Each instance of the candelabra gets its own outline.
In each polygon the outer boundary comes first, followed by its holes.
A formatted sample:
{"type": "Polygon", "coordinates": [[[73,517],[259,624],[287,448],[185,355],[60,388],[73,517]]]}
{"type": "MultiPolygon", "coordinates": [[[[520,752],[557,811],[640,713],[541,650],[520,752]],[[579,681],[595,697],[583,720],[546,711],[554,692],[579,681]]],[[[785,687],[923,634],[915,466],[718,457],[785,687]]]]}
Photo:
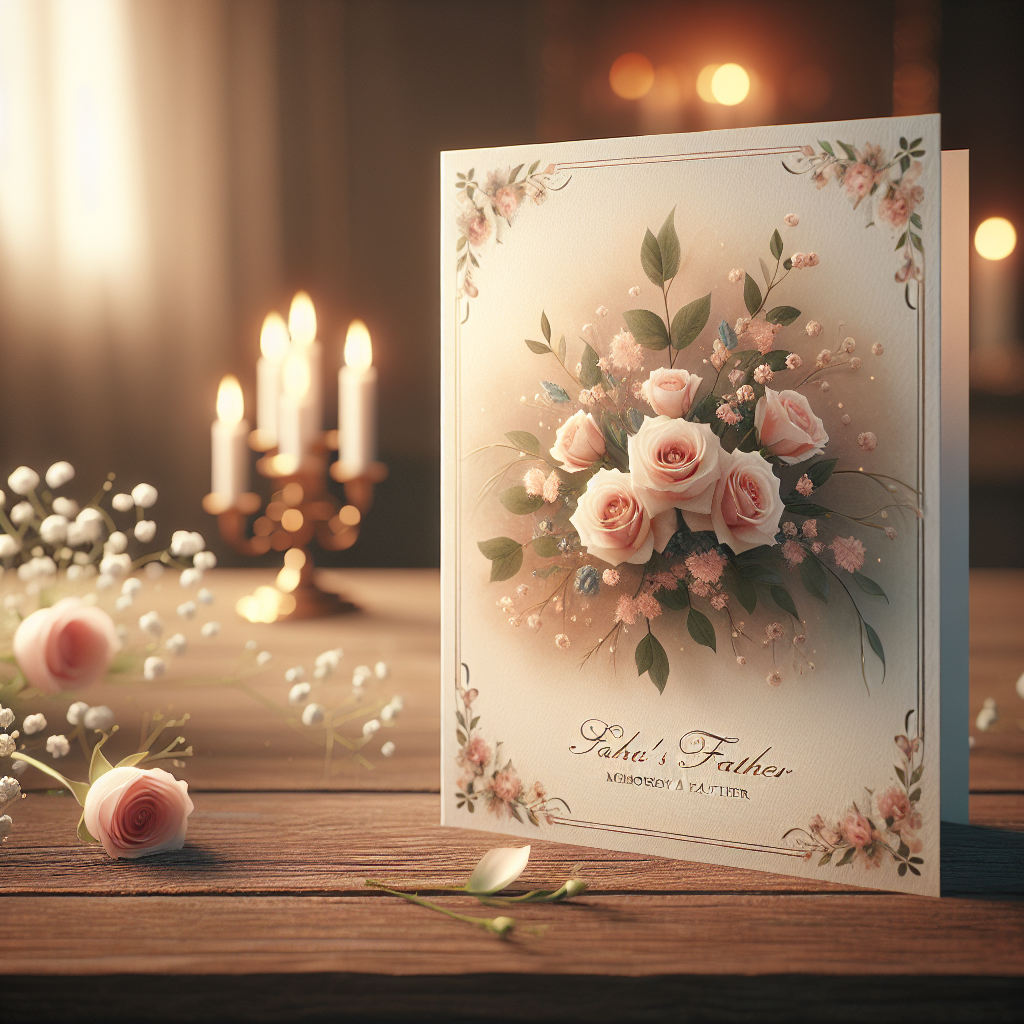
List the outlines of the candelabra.
{"type": "Polygon", "coordinates": [[[237,551],[248,556],[261,556],[273,550],[284,552],[284,567],[278,572],[274,587],[261,587],[238,602],[237,611],[252,622],[312,618],[355,611],[357,606],[335,593],[320,589],[313,580],[314,565],[308,549],[314,541],[326,551],[346,550],[356,542],[361,525],[372,504],[374,487],[388,477],[384,463],[373,462],[360,472],[352,472],[341,462],[326,463],[329,453],[338,449],[338,431],[326,431],[303,459],[281,454],[258,429],[249,435],[249,447],[261,455],[255,464],[259,474],[272,482],[272,493],[267,505],[258,493],[242,493],[232,502],[213,492],[203,498],[203,510],[217,517],[221,537],[237,551]],[[346,503],[342,504],[326,487],[326,475],[343,485],[346,503]]]}

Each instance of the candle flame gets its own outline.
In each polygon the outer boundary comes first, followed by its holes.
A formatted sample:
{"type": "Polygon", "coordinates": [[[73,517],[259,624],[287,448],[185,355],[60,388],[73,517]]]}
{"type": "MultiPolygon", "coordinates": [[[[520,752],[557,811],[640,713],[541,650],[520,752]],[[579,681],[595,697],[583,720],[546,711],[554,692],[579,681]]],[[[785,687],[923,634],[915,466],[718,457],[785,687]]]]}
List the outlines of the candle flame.
{"type": "Polygon", "coordinates": [[[370,334],[364,322],[358,318],[350,323],[346,336],[344,351],[345,364],[356,369],[364,370],[370,367],[372,363],[372,346],[370,334]]]}
{"type": "Polygon", "coordinates": [[[261,330],[260,345],[263,356],[274,361],[279,361],[283,359],[287,351],[289,340],[288,328],[280,314],[275,311],[268,314],[265,319],[261,330]]]}
{"type": "Polygon", "coordinates": [[[217,396],[216,406],[218,419],[232,425],[236,425],[242,420],[244,412],[244,402],[242,390],[238,380],[234,375],[229,374],[224,377],[220,383],[217,396]]]}
{"type": "Polygon", "coordinates": [[[315,340],[317,332],[316,313],[310,296],[304,291],[299,291],[294,297],[291,304],[288,320],[288,329],[292,339],[296,344],[304,346],[310,344],[315,340]]]}
{"type": "Polygon", "coordinates": [[[309,363],[307,357],[300,351],[292,351],[285,361],[283,369],[283,384],[285,393],[294,400],[302,400],[308,392],[311,384],[309,363]]]}

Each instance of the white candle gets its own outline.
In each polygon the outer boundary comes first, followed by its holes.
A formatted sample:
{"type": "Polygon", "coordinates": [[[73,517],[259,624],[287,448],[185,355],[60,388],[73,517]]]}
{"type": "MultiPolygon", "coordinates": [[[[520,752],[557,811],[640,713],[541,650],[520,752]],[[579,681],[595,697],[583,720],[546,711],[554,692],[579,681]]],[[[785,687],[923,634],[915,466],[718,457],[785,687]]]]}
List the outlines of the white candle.
{"type": "Polygon", "coordinates": [[[260,341],[262,356],[257,363],[257,429],[264,434],[266,443],[273,444],[276,440],[278,425],[278,409],[281,390],[281,369],[288,347],[288,329],[282,317],[273,311],[265,318],[261,332],[260,341]]]}
{"type": "Polygon", "coordinates": [[[316,340],[317,324],[315,309],[308,293],[301,291],[294,296],[289,310],[288,329],[293,344],[305,352],[309,368],[309,385],[305,400],[310,409],[309,416],[314,432],[323,430],[322,363],[322,345],[316,340]]]}
{"type": "Polygon", "coordinates": [[[346,472],[353,475],[361,475],[376,458],[376,405],[377,371],[372,365],[372,344],[366,325],[360,320],[355,320],[349,325],[344,348],[344,365],[339,372],[339,410],[340,460],[346,472]]]}
{"type": "Polygon", "coordinates": [[[217,405],[217,419],[211,428],[212,454],[211,491],[232,505],[248,487],[248,461],[246,443],[250,425],[243,419],[244,407],[243,397],[239,381],[232,375],[226,375],[218,388],[217,405]]]}
{"type": "Polygon", "coordinates": [[[306,350],[293,345],[284,362],[282,372],[283,390],[280,400],[278,422],[278,454],[294,461],[296,468],[307,452],[314,433],[308,396],[310,385],[310,368],[306,350]]]}

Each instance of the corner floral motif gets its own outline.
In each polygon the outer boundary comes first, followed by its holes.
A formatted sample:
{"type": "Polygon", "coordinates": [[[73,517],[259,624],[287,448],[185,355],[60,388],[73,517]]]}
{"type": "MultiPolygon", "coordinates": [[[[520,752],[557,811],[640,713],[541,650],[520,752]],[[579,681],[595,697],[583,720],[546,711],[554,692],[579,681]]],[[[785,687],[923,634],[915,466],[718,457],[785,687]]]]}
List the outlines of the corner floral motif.
{"type": "Polygon", "coordinates": [[[559,191],[567,185],[569,178],[561,182],[554,163],[539,171],[540,160],[535,160],[525,172],[523,163],[509,170],[503,168],[490,171],[481,183],[475,176],[475,167],[464,174],[458,171],[456,185],[460,210],[457,219],[458,230],[456,276],[459,296],[468,300],[477,297],[479,292],[473,280],[473,270],[479,268],[481,255],[492,243],[501,244],[518,217],[525,202],[530,199],[536,205],[544,204],[550,192],[559,191]]]}
{"type": "Polygon", "coordinates": [[[880,144],[868,143],[858,148],[844,142],[819,141],[817,147],[804,145],[791,168],[784,160],[783,167],[792,174],[809,174],[817,189],[823,189],[832,181],[843,191],[855,209],[867,210],[868,226],[883,224],[898,236],[894,248],[901,253],[902,263],[895,275],[895,280],[905,286],[905,298],[909,308],[917,308],[911,301],[911,281],[918,285],[924,280],[924,245],[919,232],[924,224],[917,209],[924,201],[924,188],[917,183],[922,171],[921,157],[925,155],[920,138],[910,141],[901,136],[896,153],[889,160],[880,144]]]}
{"type": "Polygon", "coordinates": [[[806,828],[791,829],[783,837],[784,841],[791,837],[796,847],[805,851],[804,860],[819,854],[818,867],[831,865],[838,867],[856,864],[865,869],[879,868],[889,858],[896,866],[900,878],[909,873],[919,877],[923,844],[918,834],[922,827],[923,817],[918,807],[922,791],[920,783],[923,773],[923,739],[909,737],[907,727],[914,711],[906,715],[904,734],[895,737],[894,741],[900,753],[901,765],[893,765],[897,782],[878,794],[868,788],[866,800],[851,803],[839,820],[826,822],[819,813],[806,828]]]}
{"type": "Polygon", "coordinates": [[[472,813],[480,802],[497,818],[512,818],[521,823],[525,820],[538,828],[542,821],[553,824],[554,804],[560,804],[569,812],[569,805],[562,799],[549,797],[543,784],[537,780],[527,789],[510,759],[502,761],[500,740],[493,749],[481,732],[476,731],[481,716],[473,714],[472,706],[479,695],[479,690],[469,687],[469,668],[463,663],[465,682],[457,684],[457,695],[463,710],[456,709],[458,752],[455,759],[462,771],[458,780],[457,809],[465,808],[472,813]]]}

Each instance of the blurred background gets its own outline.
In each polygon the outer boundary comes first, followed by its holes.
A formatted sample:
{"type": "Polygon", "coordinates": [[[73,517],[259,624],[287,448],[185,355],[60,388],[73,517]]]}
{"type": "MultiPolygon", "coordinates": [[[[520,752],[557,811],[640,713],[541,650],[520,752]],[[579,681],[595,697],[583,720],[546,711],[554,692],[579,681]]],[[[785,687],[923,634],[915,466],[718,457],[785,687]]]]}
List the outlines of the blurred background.
{"type": "MultiPolygon", "coordinates": [[[[358,316],[370,327],[380,379],[380,457],[392,467],[355,548],[319,559],[321,564],[419,566],[438,565],[439,423],[438,155],[439,150],[941,111],[944,149],[971,149],[971,232],[992,216],[1022,225],[1020,4],[865,0],[856,5],[734,2],[355,0],[0,0],[0,472],[67,459],[77,468],[76,495],[87,498],[111,470],[127,488],[142,480],[158,487],[158,542],[172,529],[199,529],[226,564],[239,564],[199,505],[210,484],[210,429],[220,377],[235,372],[252,412],[261,322],[272,308],[287,316],[289,299],[300,287],[312,294],[324,346],[325,426],[336,426],[335,378],[347,323],[358,316]],[[721,64],[739,64],[744,78],[711,80],[721,64]]],[[[1024,372],[1020,250],[1002,243],[972,249],[971,478],[971,565],[1024,565],[1024,372]]]]}

